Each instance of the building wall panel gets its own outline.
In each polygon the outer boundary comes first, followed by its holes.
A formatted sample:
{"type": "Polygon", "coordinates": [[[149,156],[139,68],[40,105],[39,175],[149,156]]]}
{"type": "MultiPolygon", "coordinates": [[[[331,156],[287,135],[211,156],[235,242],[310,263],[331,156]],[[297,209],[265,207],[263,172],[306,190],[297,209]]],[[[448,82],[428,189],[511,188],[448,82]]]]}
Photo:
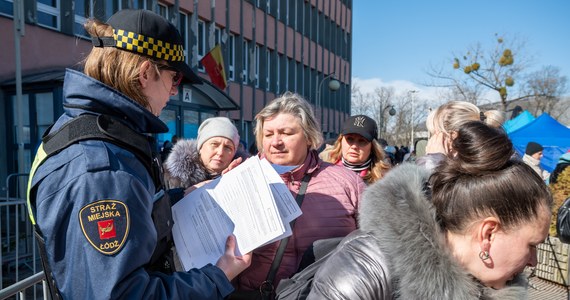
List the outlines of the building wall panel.
{"type": "Polygon", "coordinates": [[[254,10],[253,6],[249,3],[244,1],[243,4],[243,13],[242,11],[243,19],[243,30],[242,34],[246,39],[251,40],[253,39],[253,18],[254,10]]]}
{"type": "Polygon", "coordinates": [[[265,38],[264,40],[265,31],[267,27],[265,23],[265,16],[264,18],[265,13],[261,10],[257,8],[255,12],[256,16],[255,22],[256,22],[255,28],[256,36],[256,43],[259,44],[265,44],[265,38]]]}
{"type": "MultiPolygon", "coordinates": [[[[29,74],[48,69],[72,67],[85,58],[92,48],[92,44],[87,40],[72,38],[67,35],[50,30],[44,29],[38,26],[33,26],[25,24],[25,35],[20,39],[21,59],[21,67],[23,75],[29,74]],[[48,45],[57,45],[56,47],[48,45]]],[[[0,31],[1,48],[0,55],[0,78],[13,78],[15,73],[15,55],[13,26],[13,22],[11,19],[0,17],[0,28],[9,29],[0,31]]]]}
{"type": "Polygon", "coordinates": [[[289,58],[293,58],[294,56],[294,51],[293,53],[294,47],[294,41],[295,37],[294,30],[290,27],[286,27],[286,32],[287,30],[286,37],[286,42],[285,40],[286,48],[286,53],[289,58]]]}
{"type": "Polygon", "coordinates": [[[223,28],[227,27],[226,18],[226,13],[227,9],[226,5],[226,1],[216,1],[215,12],[215,20],[218,25],[223,28]]]}
{"type": "Polygon", "coordinates": [[[278,22],[277,25],[277,37],[276,35],[277,43],[277,49],[280,54],[284,54],[285,52],[285,26],[282,22],[278,22]]]}
{"type": "Polygon", "coordinates": [[[253,96],[254,92],[252,87],[250,86],[243,86],[243,102],[242,100],[243,105],[242,107],[243,117],[245,121],[252,121],[253,119],[254,114],[253,107],[253,96]]]}
{"type": "Polygon", "coordinates": [[[241,18],[241,11],[239,5],[235,5],[237,6],[231,8],[229,11],[229,21],[230,31],[237,34],[241,34],[240,26],[241,18]]]}
{"type": "Polygon", "coordinates": [[[212,18],[210,1],[198,1],[198,13],[201,19],[209,21],[211,21],[212,18]]]}
{"type": "Polygon", "coordinates": [[[275,49],[276,45],[275,46],[276,41],[275,32],[275,18],[269,15],[268,17],[267,15],[267,21],[265,25],[266,26],[265,31],[266,29],[267,35],[266,46],[273,50],[275,49]]]}
{"type": "Polygon", "coordinates": [[[298,62],[302,62],[302,54],[303,54],[302,50],[303,43],[303,39],[302,35],[298,32],[294,31],[295,39],[295,58],[298,62]]]}

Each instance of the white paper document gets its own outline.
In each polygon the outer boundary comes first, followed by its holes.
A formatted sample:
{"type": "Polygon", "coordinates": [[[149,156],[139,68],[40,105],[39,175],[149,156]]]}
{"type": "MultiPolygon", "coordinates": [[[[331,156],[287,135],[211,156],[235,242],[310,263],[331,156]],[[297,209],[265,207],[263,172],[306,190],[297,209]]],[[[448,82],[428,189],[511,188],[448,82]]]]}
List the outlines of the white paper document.
{"type": "Polygon", "coordinates": [[[233,233],[237,240],[237,255],[249,252],[260,246],[285,237],[291,235],[290,222],[301,215],[301,211],[291,194],[289,190],[275,170],[267,161],[254,156],[250,158],[229,172],[215,180],[195,190],[186,196],[172,207],[174,223],[173,234],[176,249],[184,269],[199,268],[209,263],[215,264],[225,251],[225,244],[227,237],[233,233]]]}

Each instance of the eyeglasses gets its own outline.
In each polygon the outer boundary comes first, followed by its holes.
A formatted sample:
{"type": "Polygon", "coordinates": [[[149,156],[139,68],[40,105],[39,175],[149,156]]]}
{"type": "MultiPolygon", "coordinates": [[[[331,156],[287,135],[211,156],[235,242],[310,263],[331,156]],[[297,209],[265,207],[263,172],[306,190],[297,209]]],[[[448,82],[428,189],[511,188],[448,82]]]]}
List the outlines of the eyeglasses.
{"type": "Polygon", "coordinates": [[[174,68],[170,66],[164,64],[158,63],[155,62],[155,64],[159,70],[166,70],[170,71],[175,72],[175,74],[172,79],[172,85],[173,87],[177,87],[180,84],[183,77],[183,73],[174,68]]]}

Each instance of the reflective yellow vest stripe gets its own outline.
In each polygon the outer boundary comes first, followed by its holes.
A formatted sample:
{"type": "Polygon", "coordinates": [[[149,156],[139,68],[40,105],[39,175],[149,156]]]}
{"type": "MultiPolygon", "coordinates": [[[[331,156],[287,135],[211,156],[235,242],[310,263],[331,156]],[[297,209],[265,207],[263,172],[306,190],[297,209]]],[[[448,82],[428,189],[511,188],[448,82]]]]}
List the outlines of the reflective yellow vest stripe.
{"type": "Polygon", "coordinates": [[[35,219],[32,210],[30,199],[30,192],[33,178],[37,169],[43,162],[47,157],[47,153],[45,151],[43,147],[43,142],[39,147],[33,162],[30,172],[27,188],[27,204],[29,217],[33,225],[36,225],[35,219]]]}

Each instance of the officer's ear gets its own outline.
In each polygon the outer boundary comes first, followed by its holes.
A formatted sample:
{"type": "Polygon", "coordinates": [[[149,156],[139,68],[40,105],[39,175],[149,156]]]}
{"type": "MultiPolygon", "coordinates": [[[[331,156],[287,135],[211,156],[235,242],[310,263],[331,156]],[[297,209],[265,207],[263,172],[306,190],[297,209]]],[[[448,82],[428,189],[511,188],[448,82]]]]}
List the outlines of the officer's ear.
{"type": "Polygon", "coordinates": [[[149,82],[150,81],[154,79],[154,66],[149,60],[145,60],[139,67],[139,81],[143,89],[147,87],[149,82]]]}

